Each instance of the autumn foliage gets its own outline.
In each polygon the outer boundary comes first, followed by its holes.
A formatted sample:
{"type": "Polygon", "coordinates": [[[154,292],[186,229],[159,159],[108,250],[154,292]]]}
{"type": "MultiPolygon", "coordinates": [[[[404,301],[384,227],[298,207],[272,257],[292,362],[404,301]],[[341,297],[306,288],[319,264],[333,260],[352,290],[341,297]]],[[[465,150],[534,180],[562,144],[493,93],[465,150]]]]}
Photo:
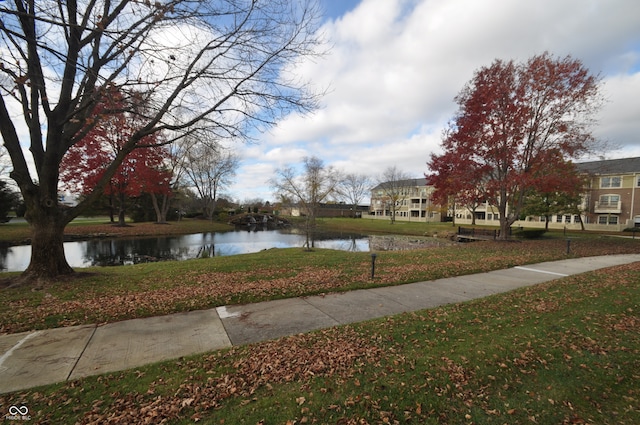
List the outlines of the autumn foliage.
{"type": "MultiPolygon", "coordinates": [[[[123,153],[124,145],[138,129],[136,118],[129,113],[112,113],[123,108],[124,104],[131,101],[125,99],[123,95],[116,90],[112,90],[109,96],[95,108],[94,118],[99,121],[80,141],[70,148],[60,164],[60,176],[62,187],[75,193],[88,194],[92,192],[109,166],[117,156],[123,153]]],[[[163,163],[167,155],[166,149],[160,144],[159,135],[155,134],[144,139],[142,144],[151,146],[134,149],[127,154],[115,173],[105,187],[104,194],[118,200],[120,213],[120,224],[124,223],[125,201],[127,197],[137,197],[144,193],[167,194],[171,191],[170,185],[171,173],[165,170],[163,163]]]]}
{"type": "Polygon", "coordinates": [[[491,66],[481,68],[455,99],[460,108],[443,135],[442,147],[445,153],[431,155],[428,165],[431,172],[427,177],[436,188],[435,197],[441,201],[453,197],[457,203],[467,206],[471,203],[485,201],[499,210],[501,234],[506,236],[508,228],[519,217],[527,192],[552,190],[576,192],[578,179],[570,160],[578,158],[590,149],[595,142],[590,132],[591,117],[598,107],[598,78],[590,74],[579,61],[569,57],[558,59],[546,53],[533,57],[524,63],[496,60],[491,66]]]}

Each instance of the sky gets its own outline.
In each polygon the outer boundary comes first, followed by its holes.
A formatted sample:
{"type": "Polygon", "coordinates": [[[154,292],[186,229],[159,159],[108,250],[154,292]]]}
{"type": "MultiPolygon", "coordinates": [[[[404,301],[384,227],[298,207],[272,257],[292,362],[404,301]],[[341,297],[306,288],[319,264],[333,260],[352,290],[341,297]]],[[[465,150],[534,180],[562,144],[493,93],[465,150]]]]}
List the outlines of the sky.
{"type": "Polygon", "coordinates": [[[629,0],[318,0],[325,13],[321,30],[332,46],[325,58],[304,63],[297,69],[301,77],[327,90],[318,110],[307,116],[295,114],[286,117],[268,132],[258,135],[255,143],[235,146],[242,160],[233,184],[227,191],[229,197],[240,202],[252,199],[276,200],[268,182],[278,168],[301,163],[304,156],[315,156],[345,172],[364,174],[376,179],[391,165],[416,178],[423,177],[430,154],[440,152],[441,133],[458,108],[453,99],[479,68],[490,65],[495,59],[522,61],[547,51],[558,58],[570,55],[602,79],[602,93],[606,100],[593,135],[612,146],[603,156],[607,159],[640,156],[640,1],[629,0]]]}

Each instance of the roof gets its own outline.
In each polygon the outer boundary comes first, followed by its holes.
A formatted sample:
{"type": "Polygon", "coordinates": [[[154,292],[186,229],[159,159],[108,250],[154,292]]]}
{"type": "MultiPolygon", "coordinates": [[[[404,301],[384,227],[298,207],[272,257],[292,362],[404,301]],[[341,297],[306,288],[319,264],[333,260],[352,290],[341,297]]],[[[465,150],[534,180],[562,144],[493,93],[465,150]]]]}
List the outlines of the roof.
{"type": "Polygon", "coordinates": [[[604,160],[580,163],[575,164],[579,171],[585,172],[591,174],[624,174],[640,172],[640,157],[636,157],[634,158],[629,158],[604,160]]]}
{"type": "Polygon", "coordinates": [[[376,190],[387,185],[391,185],[393,183],[393,187],[416,187],[427,186],[427,178],[416,178],[414,179],[399,180],[392,182],[382,182],[376,186],[371,190],[376,190]]]}
{"type": "MultiPolygon", "coordinates": [[[[321,203],[317,205],[321,209],[325,209],[346,210],[351,210],[353,206],[352,204],[346,203],[321,203]]],[[[368,205],[357,205],[356,207],[356,211],[360,210],[363,211],[368,211],[369,207],[368,205]]]]}

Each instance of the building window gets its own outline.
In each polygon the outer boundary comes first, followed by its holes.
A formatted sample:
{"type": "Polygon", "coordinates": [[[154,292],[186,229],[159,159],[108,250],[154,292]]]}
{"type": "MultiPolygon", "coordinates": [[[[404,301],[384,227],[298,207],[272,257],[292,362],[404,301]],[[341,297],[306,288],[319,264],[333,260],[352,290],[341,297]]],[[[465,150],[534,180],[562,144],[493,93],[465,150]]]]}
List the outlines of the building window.
{"type": "Polygon", "coordinates": [[[612,225],[617,225],[618,223],[618,216],[610,215],[602,215],[598,217],[598,224],[602,224],[607,225],[607,224],[612,225]]]}
{"type": "Polygon", "coordinates": [[[618,195],[601,195],[599,198],[599,206],[602,207],[617,207],[620,200],[620,196],[618,195]]]}
{"type": "Polygon", "coordinates": [[[556,221],[557,223],[561,223],[562,221],[562,215],[557,215],[556,217],[556,221]]]}
{"type": "Polygon", "coordinates": [[[565,215],[565,223],[571,223],[571,215],[565,215]]]}
{"type": "Polygon", "coordinates": [[[620,188],[621,186],[621,177],[617,176],[613,177],[601,177],[600,182],[600,187],[603,188],[620,188]]]}

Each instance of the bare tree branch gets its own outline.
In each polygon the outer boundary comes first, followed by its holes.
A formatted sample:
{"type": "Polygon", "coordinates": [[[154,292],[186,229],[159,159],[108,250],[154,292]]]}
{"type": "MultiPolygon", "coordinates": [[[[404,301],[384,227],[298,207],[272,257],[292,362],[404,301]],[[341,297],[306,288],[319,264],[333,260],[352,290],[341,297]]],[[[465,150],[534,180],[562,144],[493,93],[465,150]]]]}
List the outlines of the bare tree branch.
{"type": "MultiPolygon", "coordinates": [[[[169,0],[165,1],[91,0],[86,2],[43,0],[0,1],[0,94],[0,133],[13,164],[11,176],[20,187],[27,207],[27,219],[36,233],[35,227],[60,229],[54,246],[59,244],[64,226],[98,196],[90,195],[75,208],[58,206],[59,165],[66,152],[109,114],[129,113],[137,115],[140,126],[130,137],[95,187],[95,193],[99,193],[129,153],[143,146],[148,135],[168,131],[174,140],[196,128],[205,128],[219,138],[244,140],[292,112],[306,112],[316,108],[320,93],[295,77],[295,64],[301,59],[322,54],[320,38],[317,32],[320,14],[314,0],[169,0]],[[105,111],[102,117],[91,113],[114,86],[132,99],[129,111],[105,111]],[[30,159],[23,151],[28,139],[30,159]]],[[[71,271],[59,257],[55,265],[43,267],[42,276],[71,271]]]]}

